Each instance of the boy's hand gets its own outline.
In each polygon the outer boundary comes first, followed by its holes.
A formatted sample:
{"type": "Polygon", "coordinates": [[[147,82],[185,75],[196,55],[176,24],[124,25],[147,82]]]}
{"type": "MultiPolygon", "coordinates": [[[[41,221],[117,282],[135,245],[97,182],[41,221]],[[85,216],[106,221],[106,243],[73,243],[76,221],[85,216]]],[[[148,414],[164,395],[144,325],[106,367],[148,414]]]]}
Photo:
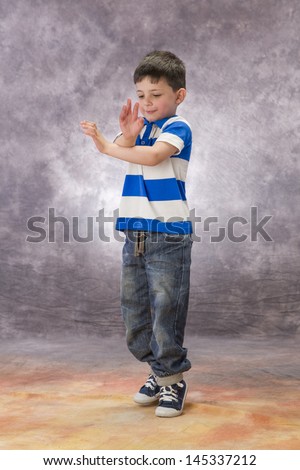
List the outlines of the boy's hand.
{"type": "Polygon", "coordinates": [[[144,125],[144,119],[138,116],[139,103],[135,103],[132,111],[131,106],[131,99],[127,99],[127,104],[123,106],[120,114],[119,119],[120,126],[124,139],[129,141],[133,141],[133,146],[135,142],[138,135],[141,131],[144,125]]]}
{"type": "Polygon", "coordinates": [[[96,146],[101,153],[107,153],[107,149],[109,145],[109,143],[99,131],[97,127],[96,123],[88,121],[81,121],[80,124],[83,131],[85,135],[91,136],[96,146]]]}

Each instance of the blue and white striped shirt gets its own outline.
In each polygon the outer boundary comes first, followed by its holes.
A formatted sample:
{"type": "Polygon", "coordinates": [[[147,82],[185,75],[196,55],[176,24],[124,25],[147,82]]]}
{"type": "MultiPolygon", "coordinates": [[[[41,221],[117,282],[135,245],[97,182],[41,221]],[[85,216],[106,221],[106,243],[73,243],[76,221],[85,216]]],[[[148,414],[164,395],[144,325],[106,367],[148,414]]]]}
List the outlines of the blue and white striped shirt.
{"type": "Polygon", "coordinates": [[[192,133],[189,123],[180,116],[175,116],[150,123],[144,118],[145,124],[136,141],[136,145],[146,145],[151,146],[156,142],[168,142],[179,150],[172,156],[153,166],[129,163],[124,183],[116,226],[116,230],[128,230],[158,232],[163,232],[173,234],[181,234],[192,233],[192,224],[189,218],[189,210],[186,197],[185,185],[192,144],[192,133]]]}

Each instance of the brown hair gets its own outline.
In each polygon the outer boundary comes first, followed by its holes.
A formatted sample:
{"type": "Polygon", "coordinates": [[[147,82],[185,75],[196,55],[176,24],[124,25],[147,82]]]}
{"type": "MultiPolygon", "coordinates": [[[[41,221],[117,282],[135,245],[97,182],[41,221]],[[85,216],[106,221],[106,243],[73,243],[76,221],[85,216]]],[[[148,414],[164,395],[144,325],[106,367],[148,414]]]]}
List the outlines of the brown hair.
{"type": "Polygon", "coordinates": [[[133,78],[135,84],[139,82],[148,75],[154,83],[158,82],[160,78],[165,78],[169,86],[175,91],[181,88],[186,88],[186,73],[185,66],[182,60],[180,59],[174,54],[168,51],[154,51],[149,53],[144,57],[135,70],[133,78]]]}

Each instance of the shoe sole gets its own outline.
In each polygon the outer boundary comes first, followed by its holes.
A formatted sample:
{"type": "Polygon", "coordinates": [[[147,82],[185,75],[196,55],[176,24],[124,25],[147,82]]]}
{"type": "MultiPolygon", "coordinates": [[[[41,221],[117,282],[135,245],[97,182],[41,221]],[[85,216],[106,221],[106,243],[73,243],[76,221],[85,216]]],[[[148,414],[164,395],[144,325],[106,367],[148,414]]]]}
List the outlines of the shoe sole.
{"type": "Polygon", "coordinates": [[[185,401],[187,394],[188,389],[188,385],[186,383],[186,388],[182,403],[182,406],[181,410],[177,410],[169,408],[159,407],[157,407],[155,411],[155,415],[158,417],[166,418],[170,418],[180,416],[183,412],[185,401]]]}
{"type": "Polygon", "coordinates": [[[145,395],[138,392],[138,393],[135,394],[133,398],[134,402],[142,406],[148,406],[156,403],[159,399],[159,393],[153,397],[148,397],[145,395]]]}

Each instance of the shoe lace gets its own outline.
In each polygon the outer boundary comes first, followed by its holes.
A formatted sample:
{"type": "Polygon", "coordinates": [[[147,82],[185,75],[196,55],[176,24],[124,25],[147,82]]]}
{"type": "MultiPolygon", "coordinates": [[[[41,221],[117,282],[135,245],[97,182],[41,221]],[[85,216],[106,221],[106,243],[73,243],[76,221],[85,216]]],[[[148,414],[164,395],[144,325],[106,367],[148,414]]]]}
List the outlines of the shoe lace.
{"type": "MultiPolygon", "coordinates": [[[[160,394],[160,401],[164,401],[171,402],[173,401],[178,402],[178,390],[174,388],[170,385],[171,386],[165,386],[161,387],[160,394]]],[[[182,388],[183,386],[184,385],[179,382],[179,383],[175,385],[179,388],[182,388]]]]}
{"type": "Polygon", "coordinates": [[[155,390],[155,388],[157,385],[157,383],[155,377],[151,374],[150,374],[144,386],[147,388],[150,388],[151,390],[155,390]]]}

